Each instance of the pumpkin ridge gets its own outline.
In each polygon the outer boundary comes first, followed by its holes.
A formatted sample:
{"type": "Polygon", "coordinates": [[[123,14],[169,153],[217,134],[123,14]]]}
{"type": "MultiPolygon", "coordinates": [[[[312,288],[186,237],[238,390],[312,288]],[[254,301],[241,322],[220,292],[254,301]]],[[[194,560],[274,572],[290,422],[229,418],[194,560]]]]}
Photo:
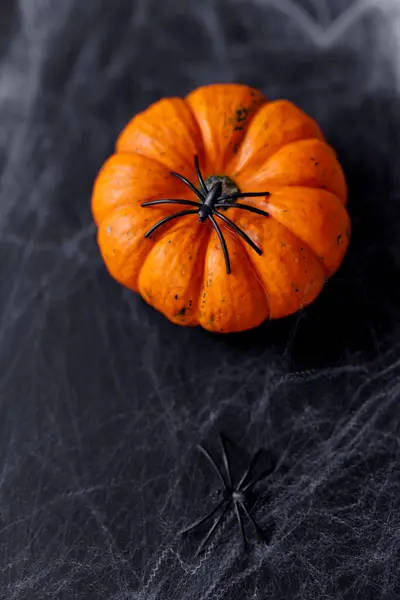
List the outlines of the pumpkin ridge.
{"type": "MultiPolygon", "coordinates": [[[[269,217],[277,222],[297,240],[301,242],[302,247],[305,247],[314,257],[322,267],[327,276],[329,275],[329,270],[325,266],[322,260],[310,246],[301,238],[296,234],[286,225],[279,220],[274,214],[270,213],[269,217]]],[[[263,210],[267,210],[264,204],[260,207],[256,202],[256,208],[262,208],[263,210]]],[[[248,253],[247,247],[243,244],[243,245],[251,260],[252,254],[248,253]]],[[[254,199],[251,204],[249,200],[246,203],[250,205],[254,205],[254,199]]],[[[296,186],[301,188],[307,189],[308,186],[296,186]]],[[[340,201],[336,195],[332,194],[336,198],[340,201]]],[[[309,189],[319,189],[317,188],[308,188],[309,189]]],[[[256,264],[254,266],[257,271],[256,264]]],[[[290,186],[284,186],[287,187],[292,187],[290,186]]],[[[270,195],[273,197],[273,194],[270,195]]]]}
{"type": "MultiPolygon", "coordinates": [[[[229,297],[224,289],[224,278],[227,284],[231,283],[237,288],[238,282],[243,294],[243,276],[247,282],[244,291],[245,297],[243,301],[246,302],[246,295],[254,292],[265,300],[266,313],[261,321],[257,321],[257,309],[251,320],[254,324],[248,325],[248,329],[258,327],[263,322],[269,319],[270,309],[264,286],[253,265],[249,255],[243,248],[245,244],[228,225],[220,224],[231,256],[237,256],[237,265],[232,261],[232,271],[229,275],[214,273],[213,279],[216,285],[210,288],[210,284],[207,280],[207,272],[203,272],[199,312],[199,324],[208,331],[217,331],[221,333],[228,333],[242,331],[238,306],[235,310],[229,309],[229,297]],[[229,325],[225,330],[225,325],[215,323],[219,322],[218,309],[226,302],[227,312],[235,316],[229,320],[229,325]],[[214,301],[211,300],[212,309],[202,306],[210,302],[209,295],[214,296],[214,301]],[[235,250],[232,254],[232,240],[235,245],[235,250]],[[215,304],[215,290],[217,290],[217,304],[215,304]],[[253,287],[255,282],[257,290],[253,287]],[[251,285],[250,290],[247,286],[251,285]]],[[[218,240],[215,236],[213,240],[209,238],[206,250],[204,267],[206,268],[208,251],[214,252],[217,260],[222,256],[222,250],[218,240]]],[[[211,237],[215,232],[211,230],[211,237]]]]}
{"type": "Polygon", "coordinates": [[[284,99],[276,99],[265,103],[257,110],[247,129],[238,151],[234,156],[229,164],[230,172],[241,175],[255,171],[271,156],[288,143],[309,138],[325,140],[323,133],[317,122],[292,102],[284,99]]]}
{"type": "Polygon", "coordinates": [[[264,292],[268,310],[269,321],[271,318],[271,302],[269,297],[269,293],[267,287],[263,282],[256,264],[255,263],[255,258],[253,253],[248,252],[248,248],[245,245],[241,239],[240,241],[248,257],[250,266],[256,278],[264,292]]]}
{"type": "MultiPolygon", "coordinates": [[[[235,147],[235,155],[238,153],[242,146],[246,136],[247,131],[250,125],[258,113],[265,105],[270,103],[271,102],[267,99],[263,103],[258,106],[253,113],[249,115],[248,120],[246,124],[246,128],[243,133],[242,137],[235,147]]],[[[226,166],[227,167],[229,168],[229,161],[226,166]]]]}
{"type": "MultiPolygon", "coordinates": [[[[106,160],[99,171],[92,189],[91,208],[93,215],[97,225],[111,212],[119,206],[131,206],[152,199],[159,198],[160,194],[153,193],[150,188],[147,194],[141,194],[139,197],[135,192],[135,186],[134,181],[139,181],[140,186],[140,177],[136,175],[132,178],[129,172],[131,168],[134,172],[138,167],[135,162],[143,162],[145,168],[153,165],[160,176],[165,178],[165,195],[170,195],[168,188],[170,184],[174,185],[174,194],[180,194],[180,196],[187,199],[192,198],[184,186],[180,192],[177,191],[177,184],[170,175],[169,169],[159,161],[142,154],[134,152],[122,152],[110,155],[106,160]],[[127,196],[120,205],[120,200],[116,203],[110,203],[110,199],[117,190],[118,194],[127,196]],[[129,190],[129,194],[126,194],[126,190],[129,190]]],[[[149,177],[146,169],[141,177],[149,177]]],[[[169,211],[165,211],[166,216],[169,211]]]]}
{"type": "Polygon", "coordinates": [[[203,134],[198,119],[195,114],[190,104],[187,100],[187,94],[186,96],[182,98],[182,99],[187,107],[196,125],[199,134],[199,138],[201,141],[201,153],[199,152],[198,154],[200,162],[200,167],[202,166],[202,162],[206,163],[206,151],[203,134]]]}
{"type": "Polygon", "coordinates": [[[268,291],[262,280],[256,264],[255,263],[254,258],[255,258],[253,253],[249,252],[249,249],[240,236],[236,236],[248,258],[250,267],[261,287],[265,295],[268,311],[268,317],[270,320],[271,310],[271,305],[268,291]]]}
{"type": "MultiPolygon", "coordinates": [[[[210,156],[208,151],[204,133],[200,122],[199,115],[196,114],[188,99],[193,97],[194,92],[215,88],[230,88],[236,91],[240,90],[244,91],[249,90],[253,99],[249,105],[245,107],[238,108],[236,112],[240,110],[245,112],[245,119],[240,119],[241,115],[237,115],[237,124],[234,129],[233,133],[240,133],[240,138],[234,142],[230,140],[229,144],[233,143],[233,153],[236,154],[245,136],[248,127],[258,110],[269,101],[261,91],[245,84],[227,83],[211,83],[200,88],[186,95],[184,99],[189,106],[198,125],[200,131],[204,153],[204,159],[205,165],[209,165],[210,156]],[[242,125],[241,121],[246,121],[245,126],[242,125]],[[257,101],[257,94],[259,97],[257,101]]],[[[218,137],[218,129],[215,129],[215,123],[211,121],[208,114],[208,118],[204,118],[204,123],[206,123],[207,129],[211,132],[215,131],[218,137]]],[[[231,159],[225,157],[224,164],[224,171],[229,165],[231,159]]],[[[214,166],[207,169],[207,176],[219,173],[213,173],[214,166]]],[[[227,117],[225,113],[224,120],[225,122],[227,117]]],[[[220,167],[215,170],[221,171],[220,167]]]]}
{"type": "MultiPolygon", "coordinates": [[[[207,230],[202,227],[200,228],[202,239],[197,253],[194,257],[192,267],[192,271],[197,273],[197,280],[196,285],[191,281],[191,307],[193,307],[193,319],[191,323],[186,323],[186,325],[197,326],[200,324],[199,316],[200,300],[200,294],[204,278],[205,261],[205,257],[211,233],[210,229],[207,230]]],[[[139,282],[141,273],[149,268],[147,262],[151,253],[156,249],[158,244],[167,236],[177,232],[182,228],[182,222],[177,221],[163,233],[161,237],[155,241],[153,245],[150,249],[139,271],[138,278],[139,282]]],[[[173,322],[180,314],[170,315],[163,313],[173,322]]],[[[147,300],[154,308],[162,312],[164,311],[147,300]]],[[[196,215],[191,215],[194,219],[194,223],[199,223],[196,220],[196,215]]],[[[181,313],[183,318],[184,312],[181,313]]]]}
{"type": "MultiPolygon", "coordinates": [[[[202,143],[202,147],[203,151],[202,156],[204,164],[203,167],[207,164],[207,154],[203,132],[200,126],[199,120],[198,119],[194,112],[192,107],[188,101],[187,97],[186,95],[183,99],[185,103],[188,107],[195,121],[200,133],[200,138],[202,143]]],[[[200,162],[200,168],[201,166],[201,160],[200,162]]]]}
{"type": "Polygon", "coordinates": [[[337,155],[335,151],[331,145],[324,140],[322,140],[315,136],[307,136],[307,137],[292,141],[282,145],[275,153],[268,157],[267,162],[274,157],[276,153],[279,153],[283,149],[288,147],[286,146],[295,146],[298,144],[302,144],[306,142],[315,140],[330,151],[337,160],[337,155]]]}
{"type": "Polygon", "coordinates": [[[139,113],[128,122],[120,133],[116,141],[115,150],[117,154],[121,152],[136,153],[155,160],[169,170],[177,170],[184,166],[190,169],[184,168],[185,172],[191,172],[192,164],[187,158],[187,144],[190,140],[190,148],[198,155],[202,157],[204,153],[204,146],[199,124],[190,107],[183,97],[176,96],[161,98],[139,113]],[[172,149],[178,162],[164,162],[172,149]],[[149,145],[145,143],[145,139],[152,140],[149,145]]]}
{"type": "MultiPolygon", "coordinates": [[[[266,165],[268,161],[272,159],[284,148],[288,146],[293,145],[307,141],[315,140],[322,141],[318,137],[314,136],[307,136],[297,140],[293,142],[288,142],[283,144],[272,153],[265,161],[262,165],[266,165]]],[[[244,142],[244,137],[239,144],[238,149],[242,146],[244,142]]],[[[241,170],[235,173],[237,178],[240,174],[241,170]]],[[[258,155],[254,153],[253,157],[258,155]]],[[[228,171],[232,171],[231,167],[228,171]]],[[[243,168],[244,168],[248,165],[246,164],[243,168]]],[[[326,146],[330,147],[327,143],[326,146]]],[[[257,114],[255,112],[254,116],[257,114]]],[[[235,178],[235,175],[232,177],[235,178]]]]}
{"type": "Polygon", "coordinates": [[[206,263],[206,257],[208,248],[210,243],[213,230],[211,223],[208,222],[203,224],[209,226],[204,234],[204,238],[202,246],[202,253],[201,257],[197,257],[194,267],[196,268],[198,265],[201,272],[199,278],[199,284],[197,292],[196,305],[196,317],[197,325],[200,325],[201,303],[201,294],[204,286],[206,263]]]}
{"type": "MultiPolygon", "coordinates": [[[[293,235],[296,239],[300,241],[303,247],[307,247],[308,251],[315,257],[322,266],[328,278],[329,277],[334,274],[336,270],[333,271],[326,266],[324,262],[324,257],[319,256],[315,250],[304,239],[294,231],[286,224],[280,220],[275,211],[270,211],[270,217],[279,223],[283,227],[293,235]]],[[[334,197],[338,204],[343,210],[348,219],[348,228],[349,235],[351,226],[350,219],[348,216],[346,208],[341,201],[339,197],[335,194],[326,190],[318,188],[306,186],[284,186],[306,190],[308,189],[313,190],[317,190],[321,192],[330,196],[334,197]]],[[[268,201],[266,205],[273,205],[273,195],[272,193],[268,200],[272,199],[272,201],[268,201]]],[[[277,212],[279,213],[279,209],[277,212]]]]}
{"type": "Polygon", "coordinates": [[[298,236],[288,227],[273,216],[271,214],[271,218],[277,222],[297,240],[301,243],[301,247],[306,248],[309,253],[313,256],[323,269],[327,279],[330,275],[329,271],[324,264],[322,260],[316,253],[308,244],[307,242],[303,241],[303,239],[298,236]]]}
{"type": "MultiPolygon", "coordinates": [[[[267,170],[268,164],[273,162],[282,151],[289,149],[294,148],[307,142],[316,141],[318,145],[317,151],[323,150],[329,152],[334,160],[335,168],[339,175],[344,192],[343,199],[332,189],[329,189],[321,185],[307,185],[287,182],[283,183],[274,183],[272,175],[271,180],[271,185],[281,188],[284,187],[305,187],[313,189],[320,189],[325,190],[337,196],[343,205],[346,206],[347,202],[347,187],[344,173],[335,151],[328,143],[317,138],[313,137],[302,140],[298,140],[284,145],[266,160],[259,169],[259,171],[267,170]]],[[[261,185],[265,187],[268,185],[268,177],[261,185]]],[[[311,160],[314,161],[315,166],[318,166],[319,161],[311,157],[311,160]]]]}
{"type": "MultiPolygon", "coordinates": [[[[273,159],[282,149],[287,148],[287,146],[295,146],[296,144],[303,143],[309,141],[315,140],[323,143],[329,148],[333,151],[333,148],[328,144],[319,138],[315,136],[306,136],[306,137],[298,139],[297,140],[288,142],[283,144],[278,148],[270,155],[268,157],[263,164],[267,164],[269,160],[273,159]]],[[[242,140],[241,144],[244,141],[242,140]]]]}
{"type": "MultiPolygon", "coordinates": [[[[164,168],[169,172],[171,171],[168,166],[158,159],[157,158],[149,157],[145,154],[137,151],[132,152],[128,152],[125,151],[121,152],[116,152],[109,158],[112,158],[112,156],[120,156],[122,155],[135,156],[135,155],[146,158],[146,160],[152,161],[154,163],[164,168]]],[[[188,171],[185,172],[188,173],[188,171]]]]}
{"type": "MultiPolygon", "coordinates": [[[[105,216],[98,228],[97,235],[97,241],[99,248],[107,269],[115,279],[130,289],[137,291],[137,285],[138,277],[141,267],[138,268],[136,276],[133,275],[136,267],[138,249],[137,242],[132,234],[135,228],[141,230],[140,224],[134,222],[132,210],[132,205],[119,206],[105,216]],[[124,219],[129,219],[121,229],[121,219],[124,223],[124,219]],[[117,238],[113,240],[114,236],[117,229],[117,238]],[[127,253],[127,247],[130,251],[127,253]]],[[[142,249],[144,255],[146,258],[152,247],[148,244],[147,248],[142,249]]]]}
{"type": "MultiPolygon", "coordinates": [[[[249,251],[252,250],[239,235],[238,236],[235,232],[228,224],[222,222],[220,226],[223,231],[233,236],[247,256],[249,260],[249,264],[256,278],[264,292],[268,309],[268,314],[270,314],[270,303],[267,291],[262,281],[256,266],[253,261],[252,256],[254,259],[254,253],[249,251]]],[[[212,232],[210,230],[210,238],[212,232]]],[[[235,219],[230,219],[235,222],[235,219]]],[[[207,241],[210,243],[210,240],[207,241]]]]}
{"type": "MultiPolygon", "coordinates": [[[[268,287],[268,282],[264,282],[262,279],[257,266],[255,263],[255,259],[254,255],[250,254],[247,248],[245,246],[245,250],[247,254],[253,269],[264,291],[268,305],[270,320],[276,318],[271,316],[272,310],[272,304],[269,298],[270,293],[268,287]]],[[[326,272],[324,266],[312,250],[307,245],[302,243],[302,247],[306,248],[310,253],[316,260],[323,270],[325,274],[326,272]]],[[[282,225],[277,221],[297,242],[298,239],[290,230],[282,225]]],[[[309,304],[301,302],[299,310],[305,307],[309,304]]],[[[305,296],[305,289],[303,293],[303,299],[305,296]]],[[[287,317],[288,316],[294,313],[288,313],[287,317]]]]}
{"type": "MultiPolygon", "coordinates": [[[[178,229],[181,227],[180,218],[170,221],[164,224],[158,229],[156,233],[151,235],[157,236],[154,240],[150,235],[149,239],[153,239],[153,246],[159,242],[168,234],[174,233],[178,229]]],[[[196,219],[197,215],[193,214],[188,216],[192,218],[194,223],[197,223],[196,219]]],[[[167,213],[166,217],[170,214],[175,214],[173,213],[167,213]]],[[[176,210],[177,214],[181,210],[176,210]]],[[[145,208],[142,209],[145,210],[145,208]]]]}

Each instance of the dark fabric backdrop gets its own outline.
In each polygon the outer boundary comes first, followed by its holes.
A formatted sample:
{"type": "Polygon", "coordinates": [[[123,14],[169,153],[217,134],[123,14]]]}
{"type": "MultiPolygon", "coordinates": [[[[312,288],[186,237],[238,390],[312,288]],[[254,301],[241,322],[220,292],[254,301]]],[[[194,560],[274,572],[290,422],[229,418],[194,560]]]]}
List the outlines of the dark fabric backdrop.
{"type": "Polygon", "coordinates": [[[0,73],[0,596],[6,600],[73,599],[141,600],[304,599],[386,599],[400,597],[399,328],[400,212],[400,6],[397,0],[192,0],[1,0],[0,73]],[[270,98],[288,97],[316,118],[339,155],[348,178],[354,232],[348,256],[317,302],[300,314],[241,335],[217,336],[198,329],[177,328],[109,277],[99,257],[90,210],[91,184],[121,129],[134,114],[162,96],[183,95],[199,85],[217,81],[238,81],[258,87],[270,98]],[[268,544],[253,544],[248,555],[242,554],[239,531],[231,513],[203,557],[193,558],[199,537],[180,538],[178,529],[210,509],[217,481],[195,446],[201,442],[218,454],[217,431],[225,431],[241,449],[231,449],[236,469],[261,445],[269,448],[277,464],[273,475],[258,486],[254,515],[269,536],[268,544]]]}

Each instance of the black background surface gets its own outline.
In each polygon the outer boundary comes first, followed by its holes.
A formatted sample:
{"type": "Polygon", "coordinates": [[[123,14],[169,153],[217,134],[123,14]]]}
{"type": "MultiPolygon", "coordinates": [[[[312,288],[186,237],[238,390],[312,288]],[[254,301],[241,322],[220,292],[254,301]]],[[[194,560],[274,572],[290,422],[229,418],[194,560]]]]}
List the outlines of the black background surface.
{"type": "Polygon", "coordinates": [[[206,0],[187,2],[180,0],[62,0],[1,0],[0,77],[0,596],[8,600],[64,599],[163,600],[399,598],[400,588],[399,350],[398,346],[400,243],[400,7],[397,1],[305,0],[206,0]],[[349,208],[354,228],[349,254],[318,300],[301,314],[241,335],[217,336],[198,329],[177,328],[109,277],[99,257],[90,210],[91,187],[99,167],[113,150],[114,140],[131,116],[162,96],[184,95],[196,86],[216,81],[239,81],[259,88],[270,98],[288,97],[317,119],[342,162],[350,188],[349,208]],[[278,465],[272,476],[259,485],[254,515],[269,534],[269,544],[254,544],[247,556],[242,554],[239,532],[232,513],[200,560],[193,557],[197,539],[178,537],[178,528],[208,511],[217,482],[194,446],[200,442],[217,451],[217,431],[225,431],[242,449],[232,453],[236,468],[259,446],[269,447],[278,465]]]}

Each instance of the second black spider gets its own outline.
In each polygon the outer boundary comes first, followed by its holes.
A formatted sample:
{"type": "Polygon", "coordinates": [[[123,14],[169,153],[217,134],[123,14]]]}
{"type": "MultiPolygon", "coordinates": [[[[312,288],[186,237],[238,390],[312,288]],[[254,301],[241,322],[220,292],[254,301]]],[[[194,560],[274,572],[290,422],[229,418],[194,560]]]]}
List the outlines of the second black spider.
{"type": "Polygon", "coordinates": [[[184,534],[190,532],[204,523],[219,511],[220,513],[213,523],[197,550],[196,555],[200,553],[215,533],[229,509],[233,506],[239,527],[243,544],[245,551],[247,548],[247,540],[243,520],[243,515],[247,518],[253,527],[257,536],[260,541],[264,541],[265,537],[262,531],[253,518],[248,507],[254,486],[262,479],[271,473],[272,469],[271,465],[255,477],[251,477],[252,472],[260,458],[263,450],[258,450],[251,459],[247,468],[238,483],[234,484],[232,477],[230,464],[226,448],[226,443],[224,437],[219,435],[225,472],[223,473],[209,452],[201,445],[197,446],[199,450],[207,459],[217,475],[222,485],[222,498],[205,516],[197,520],[190,525],[181,530],[179,534],[184,534]]]}
{"type": "Polygon", "coordinates": [[[197,214],[200,222],[210,221],[217,234],[223,250],[227,274],[231,273],[230,260],[226,242],[222,232],[214,217],[219,218],[242,238],[257,254],[261,255],[262,251],[245,232],[241,229],[230,219],[218,210],[232,208],[243,210],[267,217],[269,217],[269,213],[256,207],[242,204],[236,202],[238,198],[270,196],[269,192],[245,193],[238,192],[230,194],[222,195],[223,186],[221,181],[215,182],[208,188],[200,171],[198,157],[195,156],[194,162],[200,190],[195,187],[188,179],[173,171],[170,174],[179,179],[188,186],[199,199],[197,202],[192,200],[167,198],[145,202],[140,206],[147,207],[165,204],[187,205],[195,208],[177,212],[162,219],[145,233],[145,238],[149,237],[161,226],[174,219],[188,215],[197,214]]]}

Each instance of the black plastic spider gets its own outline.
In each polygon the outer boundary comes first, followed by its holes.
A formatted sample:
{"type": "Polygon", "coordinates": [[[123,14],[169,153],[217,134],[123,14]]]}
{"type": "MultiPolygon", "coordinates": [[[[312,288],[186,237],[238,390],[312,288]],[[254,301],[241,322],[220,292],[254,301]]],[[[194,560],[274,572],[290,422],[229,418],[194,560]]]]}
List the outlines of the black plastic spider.
{"type": "Polygon", "coordinates": [[[208,189],[200,171],[198,158],[197,154],[194,159],[195,167],[201,191],[196,188],[190,181],[178,173],[171,171],[171,175],[178,178],[188,186],[199,198],[200,202],[182,199],[161,199],[142,203],[141,206],[146,207],[164,204],[175,204],[186,205],[196,207],[196,209],[181,211],[163,218],[144,234],[146,238],[150,236],[157,229],[171,220],[180,217],[192,214],[198,214],[199,221],[204,222],[207,218],[211,222],[218,236],[223,250],[227,274],[231,273],[230,261],[227,246],[224,237],[220,228],[215,220],[214,216],[222,220],[229,226],[261,256],[262,250],[253,242],[249,236],[226,216],[216,210],[221,209],[235,208],[244,210],[264,216],[269,217],[269,213],[258,208],[251,206],[244,205],[228,201],[246,197],[269,196],[270,192],[246,193],[239,192],[221,196],[223,187],[222,182],[218,181],[208,189]]]}
{"type": "Polygon", "coordinates": [[[247,547],[247,540],[244,527],[242,515],[240,509],[251,523],[259,540],[264,541],[265,537],[262,531],[251,515],[247,506],[252,499],[252,488],[262,479],[271,473],[273,469],[271,466],[264,470],[256,477],[249,480],[251,474],[263,451],[259,449],[252,457],[246,470],[237,485],[233,484],[230,463],[228,457],[226,447],[226,442],[223,436],[219,435],[224,465],[226,474],[226,479],[220,469],[211,455],[203,446],[199,445],[197,447],[208,460],[223,485],[223,489],[218,491],[222,494],[222,499],[212,509],[208,514],[181,530],[179,534],[186,534],[204,523],[223,507],[222,511],[214,522],[197,550],[196,555],[200,554],[217,529],[231,506],[233,505],[239,526],[241,534],[244,550],[246,551],[247,547]]]}

